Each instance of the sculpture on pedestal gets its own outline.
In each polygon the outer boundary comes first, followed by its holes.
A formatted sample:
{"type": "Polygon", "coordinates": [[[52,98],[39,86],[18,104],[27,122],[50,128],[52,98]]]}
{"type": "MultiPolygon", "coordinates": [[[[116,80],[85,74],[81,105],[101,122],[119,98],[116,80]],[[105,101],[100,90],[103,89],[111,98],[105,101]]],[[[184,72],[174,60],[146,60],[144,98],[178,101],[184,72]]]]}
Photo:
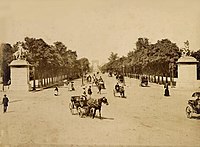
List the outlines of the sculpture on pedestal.
{"type": "Polygon", "coordinates": [[[22,43],[19,43],[18,45],[18,49],[13,55],[15,59],[20,60],[26,60],[26,57],[28,53],[28,50],[25,50],[22,45],[22,43]]]}
{"type": "Polygon", "coordinates": [[[178,60],[177,62],[178,66],[178,78],[176,82],[177,82],[176,86],[181,88],[190,89],[188,88],[194,89],[199,87],[199,84],[197,80],[197,66],[198,62],[194,57],[190,56],[189,43],[188,39],[184,44],[185,47],[181,49],[182,53],[182,55],[178,60]]]}
{"type": "Polygon", "coordinates": [[[30,65],[26,59],[28,51],[23,48],[22,43],[19,43],[17,47],[18,47],[18,50],[13,54],[14,58],[14,59],[10,64],[11,78],[11,84],[10,89],[13,90],[18,90],[29,91],[30,87],[30,82],[29,84],[30,77],[29,79],[30,74],[29,67],[30,65]]]}
{"type": "Polygon", "coordinates": [[[184,41],[184,45],[185,47],[181,49],[182,51],[182,56],[181,54],[182,57],[189,56],[190,56],[189,43],[188,39],[185,43],[184,41]]]}

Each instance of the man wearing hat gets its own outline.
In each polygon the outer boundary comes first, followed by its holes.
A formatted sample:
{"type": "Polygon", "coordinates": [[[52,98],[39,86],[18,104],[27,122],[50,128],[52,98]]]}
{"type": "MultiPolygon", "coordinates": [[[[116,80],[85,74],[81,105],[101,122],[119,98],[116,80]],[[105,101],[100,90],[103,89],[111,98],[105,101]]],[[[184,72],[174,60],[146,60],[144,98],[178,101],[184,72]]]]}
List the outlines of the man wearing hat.
{"type": "Polygon", "coordinates": [[[2,103],[4,107],[4,114],[7,110],[9,100],[6,95],[5,93],[2,103]]]}

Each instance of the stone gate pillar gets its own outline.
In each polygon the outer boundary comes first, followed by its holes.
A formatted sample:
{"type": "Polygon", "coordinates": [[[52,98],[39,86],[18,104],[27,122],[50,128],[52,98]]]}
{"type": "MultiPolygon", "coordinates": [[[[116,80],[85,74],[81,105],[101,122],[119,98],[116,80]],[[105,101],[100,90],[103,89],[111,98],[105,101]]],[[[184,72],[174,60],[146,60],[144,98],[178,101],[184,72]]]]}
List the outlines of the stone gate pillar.
{"type": "Polygon", "coordinates": [[[197,65],[198,61],[193,57],[189,56],[184,56],[180,58],[179,58],[177,62],[178,66],[178,77],[176,85],[177,88],[185,88],[194,89],[199,88],[199,85],[197,79],[197,65]]]}
{"type": "Polygon", "coordinates": [[[9,67],[10,65],[11,75],[11,81],[10,90],[18,90],[29,91],[30,84],[29,83],[29,68],[30,64],[25,60],[17,59],[19,60],[14,60],[10,63],[9,67]]]}

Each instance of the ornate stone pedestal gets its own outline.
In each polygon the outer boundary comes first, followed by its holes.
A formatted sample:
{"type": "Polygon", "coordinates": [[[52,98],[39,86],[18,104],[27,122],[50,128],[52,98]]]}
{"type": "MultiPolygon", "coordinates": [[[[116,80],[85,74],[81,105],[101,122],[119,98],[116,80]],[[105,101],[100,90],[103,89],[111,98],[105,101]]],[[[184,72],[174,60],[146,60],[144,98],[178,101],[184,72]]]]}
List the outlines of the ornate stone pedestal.
{"type": "Polygon", "coordinates": [[[11,81],[10,90],[18,90],[29,91],[30,84],[29,83],[29,68],[30,64],[25,60],[19,59],[18,60],[14,60],[10,63],[9,67],[10,65],[11,75],[11,81]]]}
{"type": "Polygon", "coordinates": [[[196,89],[200,87],[198,86],[200,86],[198,81],[197,80],[197,65],[198,61],[193,57],[189,56],[185,56],[178,59],[180,60],[177,61],[178,67],[178,77],[176,85],[177,88],[192,89],[196,89]]]}

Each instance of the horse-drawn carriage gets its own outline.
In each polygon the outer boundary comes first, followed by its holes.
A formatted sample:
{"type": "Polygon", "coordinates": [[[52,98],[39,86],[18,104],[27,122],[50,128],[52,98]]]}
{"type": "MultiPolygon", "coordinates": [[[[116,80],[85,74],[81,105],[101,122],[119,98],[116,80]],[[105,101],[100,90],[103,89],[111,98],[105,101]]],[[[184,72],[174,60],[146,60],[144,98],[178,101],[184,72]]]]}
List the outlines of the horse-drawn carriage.
{"type": "Polygon", "coordinates": [[[192,95],[192,96],[193,97],[188,100],[188,104],[186,108],[186,115],[188,118],[192,118],[193,116],[193,114],[200,114],[200,92],[194,92],[192,95]]]}
{"type": "Polygon", "coordinates": [[[110,77],[112,77],[112,72],[109,72],[108,75],[110,77]]]}
{"type": "Polygon", "coordinates": [[[123,86],[117,85],[119,86],[115,86],[115,88],[113,90],[113,94],[116,98],[116,96],[122,97],[125,97],[125,91],[123,86]]]}
{"type": "Polygon", "coordinates": [[[101,89],[106,89],[105,86],[105,84],[103,80],[102,81],[98,81],[98,82],[97,86],[101,86],[101,89]]]}
{"type": "Polygon", "coordinates": [[[74,111],[76,110],[78,112],[79,107],[83,107],[84,103],[84,99],[83,96],[71,96],[71,100],[69,104],[69,108],[71,113],[72,113],[73,116],[75,113],[74,111]]]}
{"type": "Polygon", "coordinates": [[[74,84],[73,80],[72,83],[71,81],[69,85],[68,83],[68,90],[71,91],[75,91],[74,84]]]}
{"type": "Polygon", "coordinates": [[[148,85],[148,80],[147,76],[143,76],[142,75],[141,80],[140,86],[143,87],[147,87],[148,85]]]}
{"type": "Polygon", "coordinates": [[[96,113],[96,110],[99,110],[99,115],[101,119],[101,107],[103,102],[104,104],[108,105],[107,99],[105,97],[97,99],[91,99],[93,98],[88,99],[84,96],[73,96],[72,95],[71,100],[69,104],[69,107],[72,114],[72,115],[76,114],[74,113],[75,109],[76,111],[80,117],[86,116],[90,116],[90,117],[94,118],[96,113]]]}
{"type": "Polygon", "coordinates": [[[105,84],[102,78],[98,78],[100,79],[96,78],[94,79],[94,83],[98,88],[102,89],[106,89],[105,86],[105,84]]]}
{"type": "Polygon", "coordinates": [[[117,82],[124,83],[124,76],[119,74],[120,75],[116,75],[116,79],[119,81],[117,82]]]}

